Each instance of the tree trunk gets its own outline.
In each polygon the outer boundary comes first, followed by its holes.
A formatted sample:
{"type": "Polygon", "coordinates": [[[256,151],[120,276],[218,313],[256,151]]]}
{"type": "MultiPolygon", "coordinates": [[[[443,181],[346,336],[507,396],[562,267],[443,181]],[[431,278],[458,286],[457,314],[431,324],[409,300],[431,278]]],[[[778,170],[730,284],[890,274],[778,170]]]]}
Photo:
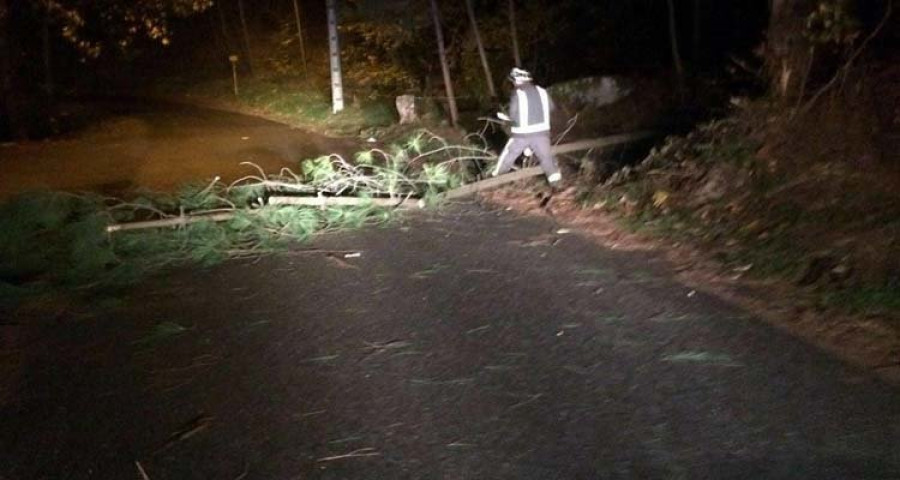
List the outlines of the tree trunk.
{"type": "Polygon", "coordinates": [[[337,11],[336,0],[326,0],[330,55],[331,76],[332,86],[333,113],[338,113],[344,109],[344,100],[342,80],[342,74],[340,45],[337,24],[337,11]]]}
{"type": "Polygon", "coordinates": [[[238,0],[239,15],[242,27],[244,46],[247,67],[250,74],[252,76],[254,71],[253,64],[253,57],[250,40],[249,32],[247,24],[243,0],[238,0]]]}
{"type": "Polygon", "coordinates": [[[218,11],[221,33],[225,43],[228,55],[236,54],[233,46],[234,44],[226,18],[223,6],[221,2],[216,2],[215,7],[218,11]]]}
{"type": "Polygon", "coordinates": [[[294,12],[301,55],[304,75],[308,74],[307,65],[307,60],[301,20],[300,11],[298,0],[293,0],[294,12]]]}
{"type": "Polygon", "coordinates": [[[678,80],[679,88],[679,92],[683,91],[684,70],[679,50],[674,4],[673,0],[667,0],[668,10],[669,26],[670,42],[673,62],[678,80]]]}
{"type": "Polygon", "coordinates": [[[439,12],[436,0],[430,0],[433,21],[435,28],[439,54],[443,75],[444,82],[451,116],[451,123],[455,128],[458,124],[458,111],[452,83],[450,73],[444,42],[442,27],[441,26],[439,12]]]}
{"type": "Polygon", "coordinates": [[[0,0],[0,138],[5,137],[19,139],[27,137],[26,130],[22,120],[23,113],[17,75],[17,49],[13,29],[9,28],[13,17],[13,8],[16,4],[16,0],[0,0]]]}
{"type": "Polygon", "coordinates": [[[806,18],[815,6],[815,0],[772,0],[770,6],[770,18],[768,27],[765,57],[771,92],[779,99],[787,103],[795,102],[802,94],[805,73],[810,63],[811,45],[809,41],[804,35],[806,18]]]}
{"type": "Polygon", "coordinates": [[[693,9],[692,48],[692,59],[694,64],[700,64],[701,27],[701,0],[693,0],[693,9]]]}
{"type": "Polygon", "coordinates": [[[55,90],[52,59],[52,47],[50,31],[50,10],[45,8],[43,12],[41,37],[42,43],[44,83],[43,87],[46,98],[52,98],[55,90]]]}
{"type": "Polygon", "coordinates": [[[514,0],[508,0],[508,7],[512,44],[512,48],[515,67],[521,67],[522,65],[518,39],[514,0]]]}
{"type": "Polygon", "coordinates": [[[489,94],[492,100],[496,99],[497,95],[490,67],[478,26],[472,2],[472,0],[466,0],[467,11],[473,31],[484,72],[489,94]]]}

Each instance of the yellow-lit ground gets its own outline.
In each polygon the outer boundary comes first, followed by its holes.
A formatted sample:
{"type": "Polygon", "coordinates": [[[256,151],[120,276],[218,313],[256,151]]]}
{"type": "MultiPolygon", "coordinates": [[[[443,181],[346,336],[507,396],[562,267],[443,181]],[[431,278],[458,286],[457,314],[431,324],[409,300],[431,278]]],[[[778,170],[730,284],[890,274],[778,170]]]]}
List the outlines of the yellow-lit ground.
{"type": "Polygon", "coordinates": [[[151,108],[140,107],[109,117],[98,125],[62,140],[6,144],[0,148],[0,198],[35,190],[96,191],[112,194],[120,194],[136,189],[169,190],[190,182],[206,182],[219,175],[225,181],[231,181],[256,171],[240,162],[253,162],[269,173],[274,173],[284,166],[296,169],[297,161],[331,153],[348,154],[355,151],[356,141],[333,138],[250,117],[186,107],[155,106],[151,108]]]}

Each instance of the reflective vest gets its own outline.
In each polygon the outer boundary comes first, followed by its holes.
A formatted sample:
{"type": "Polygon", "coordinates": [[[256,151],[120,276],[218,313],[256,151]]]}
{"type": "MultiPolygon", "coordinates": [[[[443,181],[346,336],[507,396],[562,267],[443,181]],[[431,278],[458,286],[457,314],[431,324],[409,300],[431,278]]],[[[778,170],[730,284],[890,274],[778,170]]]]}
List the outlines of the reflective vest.
{"type": "Polygon", "coordinates": [[[544,88],[534,85],[527,85],[522,88],[516,88],[511,100],[511,118],[514,124],[511,128],[512,134],[528,134],[550,132],[550,97],[544,88]],[[516,106],[512,105],[514,101],[516,106]]]}

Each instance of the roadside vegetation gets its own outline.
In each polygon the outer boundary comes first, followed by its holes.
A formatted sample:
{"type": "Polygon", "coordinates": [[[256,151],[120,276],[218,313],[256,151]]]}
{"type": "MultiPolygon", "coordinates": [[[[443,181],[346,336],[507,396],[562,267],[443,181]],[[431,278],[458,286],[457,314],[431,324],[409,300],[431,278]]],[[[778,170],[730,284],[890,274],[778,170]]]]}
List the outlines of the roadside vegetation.
{"type": "Polygon", "coordinates": [[[900,246],[900,202],[896,200],[897,175],[873,157],[865,169],[856,163],[861,159],[847,152],[865,145],[848,145],[848,139],[823,135],[821,122],[779,124],[776,128],[768,122],[777,111],[763,101],[738,109],[731,117],[706,124],[684,137],[671,137],[638,165],[620,170],[601,185],[580,193],[585,206],[599,206],[619,216],[628,229],[694,245],[720,262],[729,274],[759,279],[783,279],[817,296],[819,308],[834,308],[866,315],[896,317],[900,307],[900,267],[895,256],[900,246]],[[831,151],[831,158],[800,151],[796,142],[814,134],[819,152],[831,151]]]}
{"type": "Polygon", "coordinates": [[[760,84],[772,80],[768,93],[756,98],[732,96],[729,113],[682,136],[671,137],[637,165],[625,167],[597,185],[581,188],[580,199],[586,205],[597,205],[617,215],[632,229],[691,245],[720,262],[729,276],[779,281],[812,298],[814,309],[848,313],[871,319],[887,319],[900,333],[900,198],[900,171],[896,162],[897,84],[896,53],[871,46],[892,19],[891,3],[865,29],[844,2],[819,2],[801,27],[790,30],[793,40],[803,45],[804,75],[785,84],[784,63],[772,63],[757,70],[743,66],[760,84]]]}

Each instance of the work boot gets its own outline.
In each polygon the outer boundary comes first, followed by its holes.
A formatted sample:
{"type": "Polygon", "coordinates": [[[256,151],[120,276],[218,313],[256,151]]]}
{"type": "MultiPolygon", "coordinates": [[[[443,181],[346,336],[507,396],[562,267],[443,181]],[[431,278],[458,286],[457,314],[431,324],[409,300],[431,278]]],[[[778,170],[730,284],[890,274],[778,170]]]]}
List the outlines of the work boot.
{"type": "Polygon", "coordinates": [[[558,193],[562,191],[561,180],[561,175],[558,171],[548,176],[547,180],[550,188],[550,195],[558,193]]]}

